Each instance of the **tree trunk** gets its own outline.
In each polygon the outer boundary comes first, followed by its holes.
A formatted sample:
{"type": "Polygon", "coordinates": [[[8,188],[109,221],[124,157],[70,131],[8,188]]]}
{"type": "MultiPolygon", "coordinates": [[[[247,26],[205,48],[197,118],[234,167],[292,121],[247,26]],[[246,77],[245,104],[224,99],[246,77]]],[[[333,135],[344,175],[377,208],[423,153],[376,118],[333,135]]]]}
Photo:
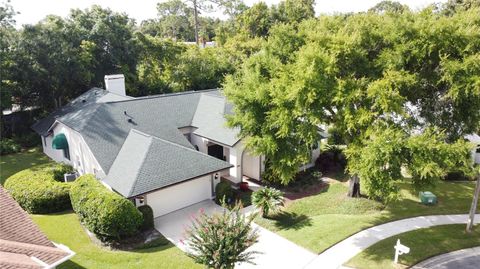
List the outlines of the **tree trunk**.
{"type": "Polygon", "coordinates": [[[474,222],[474,219],[477,207],[480,194],[480,173],[478,176],[477,174],[477,179],[475,191],[471,206],[469,218],[467,224],[466,231],[469,233],[473,232],[472,231],[473,226],[474,222]]]}
{"type": "Polygon", "coordinates": [[[360,189],[360,180],[358,176],[356,175],[355,175],[351,177],[349,181],[349,186],[348,197],[359,197],[361,196],[360,189]]]}
{"type": "Polygon", "coordinates": [[[194,18],[195,36],[195,41],[198,47],[199,43],[199,39],[198,18],[198,13],[197,0],[193,0],[194,10],[194,18]]]}

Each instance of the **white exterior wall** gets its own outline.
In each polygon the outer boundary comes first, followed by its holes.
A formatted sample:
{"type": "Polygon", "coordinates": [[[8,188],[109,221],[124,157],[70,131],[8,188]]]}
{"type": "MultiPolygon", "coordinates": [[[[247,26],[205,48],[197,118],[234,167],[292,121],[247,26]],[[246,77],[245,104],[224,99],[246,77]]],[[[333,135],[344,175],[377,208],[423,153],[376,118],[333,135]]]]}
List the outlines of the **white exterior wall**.
{"type": "Polygon", "coordinates": [[[191,144],[195,146],[198,146],[200,152],[207,154],[208,154],[208,149],[207,147],[208,139],[198,136],[192,133],[190,136],[191,140],[191,144]]]}
{"type": "Polygon", "coordinates": [[[472,158],[476,164],[480,164],[480,151],[478,154],[477,152],[477,148],[479,148],[480,150],[480,135],[476,134],[471,134],[464,137],[469,140],[473,145],[474,143],[474,147],[472,151],[472,158]]]}
{"type": "MultiPolygon", "coordinates": [[[[228,170],[220,172],[220,175],[223,176],[229,175],[234,178],[239,180],[235,181],[240,183],[240,177],[237,176],[240,175],[240,171],[241,151],[239,153],[236,145],[234,148],[221,145],[223,146],[223,154],[226,158],[226,161],[234,166],[228,170]]],[[[211,141],[206,138],[201,137],[196,135],[192,133],[190,137],[192,145],[198,146],[200,152],[208,154],[208,146],[209,142],[216,144],[214,141],[211,141]]]]}
{"type": "Polygon", "coordinates": [[[62,150],[57,150],[52,148],[52,142],[54,137],[57,133],[53,134],[55,135],[50,135],[45,137],[45,139],[44,140],[42,136],[42,140],[43,152],[52,159],[57,162],[64,162],[70,164],[70,161],[64,159],[62,150]]]}
{"type": "Polygon", "coordinates": [[[95,174],[99,178],[105,177],[105,174],[80,134],[61,123],[56,123],[53,129],[54,135],[46,136],[46,144],[43,144],[43,150],[46,155],[58,162],[63,162],[72,165],[80,175],[87,174],[95,174]],[[69,145],[70,160],[64,158],[63,150],[57,150],[52,148],[52,141],[55,135],[59,134],[61,133],[65,134],[69,145]]]}
{"type": "Polygon", "coordinates": [[[242,142],[238,142],[234,147],[230,149],[230,162],[233,166],[230,170],[230,175],[235,178],[235,183],[238,183],[242,181],[242,153],[244,149],[243,146],[242,142]]]}
{"type": "Polygon", "coordinates": [[[321,142],[319,140],[317,149],[312,150],[311,155],[310,162],[304,165],[299,168],[299,171],[302,171],[310,168],[315,166],[315,163],[321,152],[320,147],[321,142]]]}
{"type": "Polygon", "coordinates": [[[261,176],[261,162],[260,164],[261,158],[258,156],[253,156],[247,152],[243,152],[243,163],[242,161],[243,168],[243,175],[248,177],[251,178],[259,180],[261,176]]]}
{"type": "Polygon", "coordinates": [[[168,187],[145,195],[145,203],[149,205],[153,209],[154,217],[158,217],[202,201],[208,199],[212,199],[212,188],[211,175],[207,175],[202,177],[168,187]]]}

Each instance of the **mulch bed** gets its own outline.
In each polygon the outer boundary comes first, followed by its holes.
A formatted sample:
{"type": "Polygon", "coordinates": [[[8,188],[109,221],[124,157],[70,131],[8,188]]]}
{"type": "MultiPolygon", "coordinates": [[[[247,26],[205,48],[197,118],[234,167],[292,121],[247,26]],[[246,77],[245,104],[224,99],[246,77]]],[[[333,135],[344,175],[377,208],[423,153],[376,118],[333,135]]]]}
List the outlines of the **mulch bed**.
{"type": "Polygon", "coordinates": [[[284,196],[286,201],[286,203],[302,198],[317,194],[323,191],[329,184],[328,182],[322,180],[315,184],[311,184],[304,188],[303,187],[301,191],[294,190],[290,190],[288,187],[282,190],[284,192],[284,196]]]}
{"type": "Polygon", "coordinates": [[[86,227],[82,225],[83,228],[93,243],[103,248],[106,248],[110,250],[123,250],[128,251],[140,249],[146,244],[154,240],[161,239],[159,238],[165,239],[165,244],[168,244],[168,242],[161,233],[154,229],[142,232],[134,236],[116,241],[104,242],[97,238],[95,234],[89,231],[86,227]]]}

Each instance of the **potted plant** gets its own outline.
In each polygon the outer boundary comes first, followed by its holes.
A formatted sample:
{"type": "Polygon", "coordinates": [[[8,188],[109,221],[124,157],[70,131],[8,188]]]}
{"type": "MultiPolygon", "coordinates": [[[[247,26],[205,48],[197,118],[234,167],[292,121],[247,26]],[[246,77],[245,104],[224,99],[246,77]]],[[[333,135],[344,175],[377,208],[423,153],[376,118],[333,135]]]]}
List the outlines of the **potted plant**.
{"type": "Polygon", "coordinates": [[[249,190],[248,183],[249,182],[242,181],[241,183],[240,181],[239,187],[241,191],[247,191],[249,190]]]}

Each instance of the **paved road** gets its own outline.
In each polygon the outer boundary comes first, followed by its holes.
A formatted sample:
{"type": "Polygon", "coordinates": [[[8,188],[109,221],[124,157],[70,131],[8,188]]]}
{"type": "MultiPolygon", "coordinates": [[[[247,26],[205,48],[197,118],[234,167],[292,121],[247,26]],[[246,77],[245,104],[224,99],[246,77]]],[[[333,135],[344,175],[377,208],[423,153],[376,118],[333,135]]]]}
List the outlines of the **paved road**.
{"type": "MultiPolygon", "coordinates": [[[[387,238],[399,234],[418,229],[431,227],[433,226],[451,224],[462,224],[467,222],[468,215],[445,215],[425,216],[406,219],[387,223],[369,228],[358,233],[336,244],[322,253],[304,268],[309,269],[318,268],[325,269],[336,269],[367,248],[376,243],[387,238]]],[[[480,214],[476,214],[475,219],[475,223],[480,223],[480,214]]],[[[480,268],[478,265],[476,269],[480,268]]]]}
{"type": "Polygon", "coordinates": [[[412,267],[412,269],[460,269],[458,268],[467,269],[476,269],[480,268],[480,247],[475,247],[473,248],[465,249],[444,254],[433,257],[422,262],[412,267]]]}

